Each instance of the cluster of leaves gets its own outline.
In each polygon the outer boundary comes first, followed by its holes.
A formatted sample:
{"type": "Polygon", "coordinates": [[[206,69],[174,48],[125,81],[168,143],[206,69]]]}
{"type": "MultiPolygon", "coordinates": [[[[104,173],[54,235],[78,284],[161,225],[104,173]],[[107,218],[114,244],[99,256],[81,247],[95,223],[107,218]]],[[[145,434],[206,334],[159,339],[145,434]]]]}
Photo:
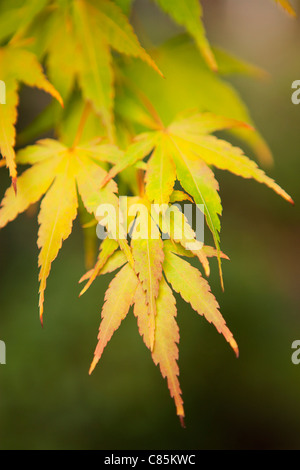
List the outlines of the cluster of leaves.
{"type": "MultiPolygon", "coordinates": [[[[68,238],[78,211],[86,226],[86,247],[94,246],[89,239],[95,231],[93,225],[99,204],[109,204],[122,211],[118,194],[121,189],[130,193],[129,204],[132,209],[125,235],[116,239],[106,238],[101,244],[97,262],[80,280],[88,282],[82,292],[86,291],[98,276],[118,270],[106,293],[97,346],[91,372],[101,357],[105,347],[126,316],[131,306],[137,319],[139,331],[168,384],[178,415],[183,423],[184,411],[179,382],[178,355],[179,332],[176,320],[176,302],[173,291],[177,293],[222,334],[238,356],[238,347],[220,312],[218,304],[201,272],[186,260],[196,257],[209,276],[209,258],[217,256],[222,285],[221,259],[226,257],[220,250],[220,218],[222,211],[219,187],[211,167],[227,170],[237,175],[263,183],[292,203],[290,196],[283,190],[237,147],[210,134],[224,130],[233,133],[251,147],[263,163],[271,160],[271,154],[262,137],[253,128],[253,124],[245,106],[238,95],[222,77],[228,74],[238,73],[254,76],[262,75],[260,70],[210,46],[203,27],[201,6],[198,0],[155,0],[156,4],[193,37],[193,44],[184,35],[152,51],[151,56],[141,45],[128,19],[132,0],[12,0],[0,3],[0,79],[6,81],[7,104],[0,107],[0,149],[3,159],[0,166],[7,166],[13,182],[2,200],[0,211],[0,229],[43,197],[38,219],[40,317],[43,322],[44,300],[47,278],[64,240],[68,238]],[[133,208],[141,203],[146,207],[148,220],[154,217],[150,210],[152,203],[168,206],[186,200],[203,206],[207,225],[212,234],[215,247],[203,246],[181,211],[174,211],[173,218],[167,218],[165,212],[155,220],[156,237],[145,238],[133,237],[138,231],[138,211],[133,208]],[[55,98],[38,117],[16,137],[19,83],[44,90],[55,98]],[[56,138],[40,140],[34,145],[24,146],[51,128],[56,138]],[[176,238],[176,225],[185,225],[185,237],[176,238]],[[17,164],[30,166],[17,178],[17,164]],[[162,240],[162,233],[169,233],[169,241],[162,240]],[[196,105],[197,109],[189,112],[185,109],[196,105]],[[15,144],[23,148],[15,154],[15,144]],[[41,64],[45,65],[48,81],[41,64]],[[193,250],[187,248],[194,241],[193,250]]],[[[293,10],[286,0],[280,0],[281,5],[293,15],[293,10]]],[[[105,227],[112,234],[111,221],[106,220],[105,227]]],[[[87,260],[93,258],[93,253],[88,253],[87,260]]]]}

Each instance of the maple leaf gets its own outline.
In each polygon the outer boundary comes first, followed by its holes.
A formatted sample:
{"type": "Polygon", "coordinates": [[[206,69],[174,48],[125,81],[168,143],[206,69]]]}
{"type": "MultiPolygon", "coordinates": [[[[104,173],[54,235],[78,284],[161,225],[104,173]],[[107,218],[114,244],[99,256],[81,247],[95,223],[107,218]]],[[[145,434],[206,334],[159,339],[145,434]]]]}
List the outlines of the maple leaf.
{"type": "Polygon", "coordinates": [[[0,151],[5,160],[11,176],[14,186],[16,186],[16,179],[17,175],[14,149],[16,138],[16,133],[15,126],[17,118],[17,114],[19,83],[23,83],[31,87],[36,87],[50,94],[59,101],[62,106],[63,104],[60,94],[56,90],[45,77],[42,68],[34,54],[16,45],[10,45],[0,48],[0,73],[1,79],[6,83],[6,104],[0,106],[0,151]]]}
{"type": "MultiPolygon", "coordinates": [[[[196,256],[204,267],[206,275],[209,276],[210,270],[208,258],[219,256],[217,250],[212,247],[206,246],[201,242],[197,240],[196,234],[185,216],[175,204],[161,212],[151,211],[151,215],[147,212],[138,223],[140,225],[147,225],[149,232],[151,229],[151,237],[143,239],[132,240],[132,246],[137,245],[133,250],[133,265],[137,272],[144,270],[149,265],[134,261],[138,259],[137,252],[142,244],[146,246],[148,242],[148,248],[154,250],[154,256],[159,261],[155,268],[156,274],[161,279],[161,268],[160,266],[164,256],[161,251],[161,245],[160,236],[157,228],[161,229],[161,233],[168,234],[173,243],[173,251],[185,257],[192,257],[196,256]],[[145,216],[149,220],[143,220],[145,216]],[[138,267],[141,263],[141,268],[138,267]]],[[[107,238],[101,243],[98,259],[93,269],[89,270],[80,280],[80,282],[88,281],[86,285],[80,294],[80,296],[85,293],[98,276],[116,269],[126,262],[126,256],[121,252],[115,252],[118,248],[118,243],[111,238],[107,238]]],[[[146,197],[132,197],[126,199],[126,203],[127,215],[121,202],[120,207],[123,220],[127,219],[127,233],[131,236],[135,236],[136,225],[141,205],[149,212],[150,204],[146,197]]],[[[174,191],[174,202],[179,201],[175,196],[179,193],[180,199],[189,197],[180,191],[174,191]]],[[[220,256],[225,259],[230,259],[221,251],[220,256]]],[[[147,252],[146,248],[140,256],[145,257],[147,252]]]]}
{"type": "Polygon", "coordinates": [[[137,318],[139,331],[146,345],[152,352],[152,357],[155,364],[160,366],[162,376],[167,378],[169,390],[171,395],[174,399],[178,416],[179,416],[182,426],[184,426],[184,412],[182,394],[178,378],[179,370],[177,363],[178,357],[179,329],[176,320],[177,311],[176,306],[176,301],[169,286],[163,278],[160,285],[156,308],[157,312],[156,317],[155,342],[154,349],[152,349],[149,331],[149,321],[148,310],[144,292],[140,285],[137,288],[134,301],[134,313],[137,318]]]}
{"type": "MultiPolygon", "coordinates": [[[[152,351],[155,343],[156,313],[157,315],[156,302],[159,292],[159,287],[162,276],[162,269],[164,258],[163,243],[158,232],[158,230],[155,226],[157,234],[149,234],[147,238],[135,238],[135,231],[132,235],[133,237],[131,245],[134,262],[134,268],[137,275],[145,292],[146,305],[150,308],[148,314],[150,347],[152,351]]],[[[150,227],[150,223],[148,221],[148,227],[150,227]]],[[[150,219],[150,214],[148,220],[150,219]]]]}
{"type": "Polygon", "coordinates": [[[49,42],[47,49],[48,55],[47,64],[50,76],[52,81],[62,93],[65,98],[70,94],[76,79],[78,80],[84,99],[92,103],[95,112],[101,116],[104,125],[111,140],[114,138],[113,110],[114,96],[114,76],[113,72],[111,48],[120,53],[141,59],[161,74],[155,63],[140,44],[127,18],[118,5],[109,0],[78,0],[78,1],[61,5],[54,12],[50,20],[51,24],[49,42]],[[76,57],[76,61],[70,61],[69,57],[76,57]],[[63,51],[60,45],[64,44],[63,51]]]}
{"type": "Polygon", "coordinates": [[[39,304],[41,321],[43,317],[44,294],[52,263],[57,256],[62,244],[70,235],[78,207],[77,188],[86,210],[95,215],[98,207],[101,203],[109,203],[118,208],[118,197],[114,194],[118,188],[113,181],[106,188],[100,189],[100,183],[107,173],[99,164],[112,160],[115,161],[114,154],[121,152],[113,146],[104,143],[87,145],[80,147],[69,148],[54,140],[46,139],[19,152],[18,157],[19,163],[33,165],[17,179],[18,189],[16,196],[12,186],[7,190],[0,208],[0,229],[4,226],[32,204],[36,202],[46,193],[41,205],[41,209],[38,218],[40,226],[38,236],[38,245],[40,249],[39,260],[40,272],[39,276],[40,286],[40,297],[39,304]]]}
{"type": "Polygon", "coordinates": [[[125,318],[134,300],[134,296],[139,283],[139,282],[133,270],[129,264],[126,264],[111,282],[105,296],[105,301],[101,315],[102,319],[99,330],[98,343],[94,355],[95,356],[90,369],[90,375],[102,356],[103,351],[105,347],[110,340],[113,334],[119,327],[121,323],[125,318]]]}
{"type": "Polygon", "coordinates": [[[187,1],[177,0],[155,0],[158,5],[166,12],[180,25],[184,26],[193,37],[195,39],[196,43],[207,63],[215,72],[218,68],[216,60],[206,37],[205,30],[202,21],[202,16],[203,14],[201,5],[199,0],[191,0],[187,1]]]}
{"type": "MultiPolygon", "coordinates": [[[[127,231],[131,236],[131,247],[134,264],[130,263],[124,253],[118,249],[118,244],[115,240],[105,239],[101,244],[98,260],[94,268],[87,272],[79,282],[88,281],[82,293],[85,293],[97,276],[116,270],[125,265],[112,281],[105,295],[105,301],[102,311],[97,345],[90,369],[91,374],[101,358],[105,347],[128,313],[130,308],[134,303],[134,314],[137,318],[139,331],[147,347],[151,352],[154,363],[160,366],[162,376],[167,378],[170,393],[174,400],[180,421],[184,426],[184,412],[182,395],[178,378],[179,370],[177,363],[178,355],[179,331],[176,321],[176,302],[171,289],[166,282],[163,273],[175,292],[179,293],[192,307],[198,314],[203,316],[216,327],[217,331],[224,335],[238,357],[238,347],[219,310],[219,305],[211,292],[208,284],[197,269],[181,258],[197,256],[209,275],[208,257],[218,256],[218,251],[211,247],[206,247],[196,240],[196,235],[179,209],[174,211],[174,219],[168,218],[167,211],[163,213],[162,219],[155,217],[148,199],[145,195],[126,199],[127,214],[124,213],[124,205],[120,202],[120,208],[123,212],[123,217],[127,222],[127,231]],[[178,244],[174,235],[174,227],[182,216],[184,223],[184,236],[178,244]],[[162,241],[159,228],[165,233],[170,233],[171,241],[162,241]]],[[[228,258],[222,252],[221,257],[228,258]]]]}
{"type": "Polygon", "coordinates": [[[215,245],[219,254],[218,258],[222,287],[223,281],[221,267],[220,244],[219,234],[221,226],[219,217],[222,212],[221,201],[218,192],[219,186],[210,167],[212,165],[218,168],[229,171],[245,178],[252,178],[259,182],[267,185],[289,202],[293,202],[289,195],[261,170],[257,166],[255,162],[251,160],[243,154],[242,150],[225,141],[210,135],[210,133],[220,130],[248,126],[234,120],[208,113],[198,113],[180,118],[169,126],[158,131],[142,135],[138,138],[136,143],[132,144],[117,165],[112,168],[103,182],[105,184],[126,166],[144,158],[149,154],[149,147],[147,143],[151,142],[154,147],[154,152],[149,161],[146,179],[148,190],[146,189],[150,202],[158,203],[162,201],[167,202],[171,196],[176,177],[180,182],[183,188],[193,199],[196,204],[204,206],[204,212],[208,226],[213,236],[215,245]],[[176,172],[170,170],[168,176],[162,171],[156,171],[152,168],[158,168],[157,163],[158,159],[161,169],[165,161],[169,161],[169,169],[175,164],[176,172]]]}
{"type": "MultiPolygon", "coordinates": [[[[0,49],[0,74],[7,86],[7,105],[0,107],[0,150],[12,178],[12,185],[6,192],[0,208],[0,229],[43,197],[38,217],[39,277],[39,309],[42,323],[46,285],[53,262],[71,231],[78,211],[83,225],[87,213],[91,232],[97,223],[105,227],[108,237],[101,243],[96,265],[79,280],[86,283],[80,295],[86,292],[98,276],[119,270],[106,291],[97,344],[90,370],[91,374],[102,355],[104,350],[132,306],[140,333],[162,375],[166,379],[182,425],[185,416],[179,379],[178,356],[179,330],[176,320],[177,312],[174,291],[221,333],[238,356],[238,346],[221,313],[219,305],[202,273],[189,262],[194,256],[198,258],[206,275],[210,274],[209,258],[217,257],[222,283],[221,258],[229,259],[220,250],[220,236],[222,208],[218,184],[211,167],[229,171],[245,178],[251,178],[266,185],[291,203],[291,197],[270,178],[238,148],[210,134],[220,130],[230,130],[250,144],[265,162],[271,159],[269,149],[259,134],[252,133],[251,120],[244,105],[236,93],[214,72],[218,69],[222,74],[239,73],[257,77],[262,75],[260,70],[210,46],[202,22],[202,8],[199,0],[155,0],[157,4],[193,37],[202,57],[191,55],[192,49],[176,47],[187,39],[178,37],[156,51],[157,61],[170,74],[166,84],[156,82],[162,74],[158,66],[140,44],[126,16],[130,10],[133,0],[30,0],[23,2],[13,0],[7,5],[0,5],[0,41],[8,44],[0,49]],[[19,83],[40,88],[68,106],[65,112],[56,113],[54,101],[21,137],[21,141],[38,132],[54,129],[60,140],[46,139],[19,152],[15,158],[16,125],[19,83]],[[215,247],[204,246],[180,208],[169,204],[185,201],[201,206],[208,226],[213,236],[215,247]],[[128,72],[128,61],[115,61],[112,51],[140,59],[154,70],[133,67],[133,73],[128,72]],[[118,188],[113,179],[124,170],[120,187],[133,188],[134,197],[128,198],[129,213],[125,213],[124,200],[116,195],[118,188]],[[173,122],[166,126],[177,112],[196,104],[215,113],[184,112],[173,122]],[[102,203],[114,206],[116,218],[110,214],[103,221],[97,210],[102,203]],[[45,57],[51,83],[46,78],[37,58],[45,57]],[[17,180],[16,163],[30,165],[17,180]],[[161,212],[152,212],[152,203],[164,208],[161,212]],[[118,141],[125,152],[108,142],[118,141]],[[142,236],[144,225],[152,230],[142,236]],[[142,203],[145,210],[144,219],[140,217],[142,203]],[[233,119],[218,115],[229,113],[233,119]],[[153,104],[163,111],[159,115],[153,104]],[[162,241],[166,233],[171,240],[162,241]],[[116,100],[116,121],[113,113],[116,100]],[[115,100],[115,82],[118,96],[115,100]],[[114,236],[117,225],[120,232],[114,236]]],[[[288,0],[275,0],[291,14],[295,13],[288,0]]]]}
{"type": "MultiPolygon", "coordinates": [[[[128,263],[125,255],[120,251],[115,251],[117,245],[111,240],[106,240],[102,243],[99,259],[94,269],[82,277],[81,282],[88,280],[87,288],[96,277],[122,267],[111,283],[105,295],[105,302],[102,309],[98,340],[90,370],[91,375],[101,358],[105,347],[128,313],[130,308],[134,303],[134,314],[137,318],[139,331],[147,347],[151,352],[154,363],[159,366],[163,377],[167,378],[170,394],[174,399],[180,422],[184,425],[184,412],[182,394],[178,378],[179,374],[179,369],[177,364],[178,356],[179,330],[176,321],[176,302],[172,291],[161,274],[158,281],[157,271],[161,272],[161,265],[163,261],[163,271],[169,283],[198,314],[204,316],[225,338],[238,356],[238,347],[219,310],[219,305],[210,291],[209,285],[202,277],[198,270],[178,256],[194,256],[188,252],[169,241],[163,242],[164,258],[160,257],[161,245],[152,245],[152,253],[148,256],[148,250],[137,252],[134,246],[135,240],[131,240],[134,259],[140,262],[132,266],[128,263]],[[155,304],[154,343],[152,338],[153,330],[151,304],[147,298],[149,291],[148,279],[152,277],[157,290],[153,299],[155,304]],[[156,257],[155,267],[152,260],[156,257]],[[146,281],[140,274],[145,274],[146,281]]],[[[207,247],[208,256],[216,256],[216,251],[212,247],[207,247]]]]}
{"type": "MultiPolygon", "coordinates": [[[[177,114],[190,108],[208,111],[244,122],[250,125],[254,125],[246,105],[238,94],[222,75],[245,74],[261,78],[266,75],[254,67],[234,57],[227,52],[214,49],[219,67],[218,75],[208,68],[196,49],[185,37],[180,36],[169,41],[153,51],[152,55],[158,65],[165,73],[167,80],[161,80],[152,70],[148,70],[138,62],[121,64],[122,77],[119,81],[118,93],[116,99],[116,112],[126,124],[130,123],[136,134],[147,129],[156,129],[157,125],[150,110],[150,106],[156,109],[161,119],[167,126],[177,114]],[[129,85],[135,83],[134,87],[129,85]]],[[[252,148],[260,161],[265,165],[271,164],[273,160],[272,154],[265,140],[257,130],[255,132],[246,127],[236,127],[229,131],[252,148]]]]}
{"type": "Polygon", "coordinates": [[[204,316],[208,322],[214,324],[218,332],[223,334],[223,335],[233,349],[237,356],[239,355],[237,344],[226,324],[219,310],[219,306],[215,298],[211,293],[209,285],[205,279],[201,275],[199,271],[177,255],[173,253],[172,245],[166,242],[165,245],[165,253],[164,270],[167,279],[175,291],[180,294],[185,301],[191,304],[192,308],[200,315],[204,316]]]}
{"type": "Polygon", "coordinates": [[[155,344],[152,348],[151,341],[151,332],[149,326],[149,306],[146,299],[146,295],[132,267],[128,263],[118,273],[110,284],[105,296],[105,301],[101,315],[102,320],[99,329],[98,342],[90,369],[90,374],[93,372],[103,353],[104,349],[114,333],[119,327],[121,323],[127,315],[132,304],[134,304],[134,314],[137,318],[139,331],[144,340],[146,346],[150,349],[154,363],[159,364],[162,376],[167,378],[170,392],[175,401],[177,413],[183,425],[184,416],[183,401],[181,395],[181,391],[178,379],[179,369],[177,364],[178,356],[179,330],[176,321],[177,310],[176,309],[176,302],[171,290],[163,278],[160,283],[156,304],[155,331],[155,344]]]}

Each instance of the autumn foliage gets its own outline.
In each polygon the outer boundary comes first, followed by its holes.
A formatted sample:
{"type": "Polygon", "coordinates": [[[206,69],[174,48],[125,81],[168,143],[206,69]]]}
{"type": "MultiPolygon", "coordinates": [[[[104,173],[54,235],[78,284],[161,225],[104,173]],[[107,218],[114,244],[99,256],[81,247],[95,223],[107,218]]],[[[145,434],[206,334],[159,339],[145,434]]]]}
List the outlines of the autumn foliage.
{"type": "MultiPolygon", "coordinates": [[[[131,213],[125,236],[114,239],[109,237],[102,241],[95,267],[90,266],[80,281],[86,282],[82,295],[97,278],[108,273],[116,273],[106,292],[102,310],[98,341],[90,371],[94,370],[111,338],[132,307],[140,334],[167,383],[180,420],[184,422],[183,400],[179,382],[178,353],[179,334],[175,294],[178,294],[221,333],[238,356],[238,346],[221,313],[217,302],[206,279],[210,272],[209,258],[217,257],[221,282],[223,287],[222,260],[228,257],[221,251],[220,238],[222,208],[218,183],[213,170],[217,168],[264,184],[291,203],[291,197],[238,147],[213,134],[220,131],[236,138],[254,152],[262,165],[273,159],[268,146],[255,127],[242,100],[226,81],[224,75],[238,73],[257,77],[263,74],[261,70],[211,46],[207,38],[202,17],[202,8],[199,0],[154,0],[157,5],[188,33],[148,52],[141,45],[129,21],[132,0],[11,0],[0,7],[0,78],[6,84],[6,104],[0,106],[0,148],[2,156],[1,167],[7,166],[12,181],[3,198],[0,211],[0,228],[4,227],[33,204],[41,201],[38,218],[39,276],[39,313],[43,323],[45,289],[51,267],[65,241],[71,234],[74,221],[78,213],[86,236],[86,247],[92,246],[87,237],[96,236],[97,208],[102,204],[110,204],[118,211],[120,207],[120,193],[127,194],[130,207],[140,203],[149,209],[149,220],[154,218],[150,211],[151,204],[168,205],[186,201],[203,207],[206,224],[212,235],[213,247],[197,243],[195,231],[178,208],[171,221],[163,215],[155,220],[156,237],[139,238],[133,236],[138,213],[131,213]],[[19,93],[21,84],[39,88],[54,98],[38,118],[17,136],[16,128],[19,93]],[[184,224],[188,236],[179,239],[174,236],[176,224],[184,224]],[[43,132],[53,131],[53,137],[35,141],[43,132]],[[181,99],[175,92],[186,82],[181,99]],[[164,240],[161,233],[168,233],[170,239],[164,240]],[[195,242],[193,250],[187,249],[191,241],[195,242]]],[[[295,13],[287,0],[276,0],[290,15],[295,13]]],[[[94,254],[87,252],[88,266],[94,254]]],[[[105,227],[110,234],[112,229],[108,220],[105,227]]]]}

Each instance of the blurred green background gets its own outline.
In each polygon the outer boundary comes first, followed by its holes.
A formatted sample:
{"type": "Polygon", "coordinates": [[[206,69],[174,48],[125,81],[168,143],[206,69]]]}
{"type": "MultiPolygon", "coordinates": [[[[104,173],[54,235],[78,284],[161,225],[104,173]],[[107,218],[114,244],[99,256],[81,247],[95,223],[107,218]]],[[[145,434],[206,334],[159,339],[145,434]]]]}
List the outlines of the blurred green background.
{"type": "MultiPolygon", "coordinates": [[[[300,248],[300,184],[300,107],[291,103],[291,83],[300,78],[300,21],[290,19],[269,0],[207,0],[203,2],[208,33],[212,41],[266,69],[272,78],[259,82],[248,78],[232,79],[246,102],[257,125],[274,153],[275,166],[267,171],[294,197],[296,207],[290,206],[265,187],[218,171],[224,210],[222,221],[222,248],[232,259],[224,264],[225,294],[220,291],[216,261],[213,266],[210,283],[223,313],[240,346],[241,359],[237,360],[223,338],[209,325],[178,298],[178,320],[181,333],[180,356],[181,382],[185,403],[187,429],[181,429],[167,387],[137,332],[136,321],[131,313],[114,336],[93,376],[87,375],[95,345],[104,293],[111,276],[97,281],[86,295],[78,301],[78,280],[85,271],[82,234],[78,223],[53,266],[46,293],[45,326],[42,331],[38,318],[37,221],[26,213],[0,232],[0,284],[1,294],[0,337],[7,345],[7,366],[0,366],[0,449],[300,449],[300,367],[291,363],[291,343],[300,337],[300,248]]],[[[160,42],[179,32],[149,1],[137,0],[132,17],[139,31],[144,29],[150,40],[160,42]]],[[[36,94],[25,90],[22,96],[21,110],[29,119],[35,112],[36,94]]],[[[9,182],[3,170],[1,176],[1,194],[9,182]]]]}

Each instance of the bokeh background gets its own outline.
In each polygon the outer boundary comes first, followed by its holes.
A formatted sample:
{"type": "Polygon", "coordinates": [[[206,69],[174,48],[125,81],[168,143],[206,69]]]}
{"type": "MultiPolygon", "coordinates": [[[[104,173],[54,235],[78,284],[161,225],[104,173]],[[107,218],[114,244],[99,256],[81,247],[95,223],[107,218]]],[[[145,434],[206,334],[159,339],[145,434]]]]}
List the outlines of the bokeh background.
{"type": "MultiPolygon", "coordinates": [[[[0,366],[0,449],[300,449],[300,367],[291,363],[291,343],[300,337],[300,209],[300,106],[291,104],[291,83],[300,77],[300,20],[292,20],[269,0],[204,0],[203,4],[208,34],[211,41],[264,68],[270,75],[269,80],[257,81],[245,77],[231,79],[245,100],[258,127],[268,142],[274,154],[275,166],[267,171],[294,197],[296,205],[292,207],[261,185],[218,172],[224,209],[222,221],[222,247],[232,260],[224,263],[225,293],[221,293],[216,262],[213,267],[210,281],[223,313],[239,344],[241,355],[238,361],[222,337],[178,298],[178,320],[181,333],[180,356],[181,382],[185,403],[187,429],[180,427],[167,387],[138,334],[134,316],[130,314],[113,338],[93,376],[87,374],[95,345],[104,293],[110,280],[109,276],[96,282],[85,296],[78,301],[78,280],[84,272],[83,242],[79,222],[53,266],[46,294],[45,329],[41,329],[38,317],[37,221],[27,213],[0,232],[0,338],[7,344],[7,366],[0,366]]],[[[136,0],[132,18],[138,30],[144,31],[148,41],[157,44],[180,32],[149,0],[136,0]]],[[[28,121],[36,112],[40,95],[24,90],[22,94],[21,111],[28,121]]],[[[1,173],[1,194],[9,182],[3,169],[1,173]]]]}

